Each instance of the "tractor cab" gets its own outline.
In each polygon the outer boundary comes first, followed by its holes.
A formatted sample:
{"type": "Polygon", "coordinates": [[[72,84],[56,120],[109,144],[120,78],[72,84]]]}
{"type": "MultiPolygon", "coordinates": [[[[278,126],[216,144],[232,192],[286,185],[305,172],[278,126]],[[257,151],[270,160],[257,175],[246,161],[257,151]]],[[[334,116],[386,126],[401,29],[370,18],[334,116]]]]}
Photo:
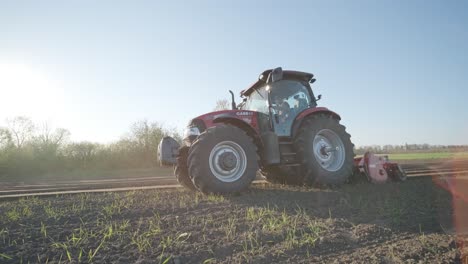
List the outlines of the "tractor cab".
{"type": "Polygon", "coordinates": [[[270,124],[270,128],[276,135],[286,137],[291,136],[291,129],[294,121],[300,113],[309,108],[313,108],[317,106],[316,99],[309,84],[315,81],[312,74],[308,73],[292,71],[284,71],[280,68],[266,71],[260,75],[259,80],[249,88],[240,93],[244,100],[239,106],[240,110],[247,110],[259,112],[259,119],[266,119],[262,121],[270,124]]]}

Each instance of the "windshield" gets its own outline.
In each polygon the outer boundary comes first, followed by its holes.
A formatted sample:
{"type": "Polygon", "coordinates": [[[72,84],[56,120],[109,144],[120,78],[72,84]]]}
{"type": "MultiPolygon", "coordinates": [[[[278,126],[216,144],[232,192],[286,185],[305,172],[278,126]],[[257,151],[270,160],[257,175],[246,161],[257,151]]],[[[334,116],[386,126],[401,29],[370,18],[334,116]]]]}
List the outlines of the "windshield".
{"type": "Polygon", "coordinates": [[[241,108],[244,110],[248,110],[255,111],[267,114],[268,112],[268,94],[266,88],[268,86],[264,86],[259,88],[252,92],[246,100],[244,106],[241,108]]]}

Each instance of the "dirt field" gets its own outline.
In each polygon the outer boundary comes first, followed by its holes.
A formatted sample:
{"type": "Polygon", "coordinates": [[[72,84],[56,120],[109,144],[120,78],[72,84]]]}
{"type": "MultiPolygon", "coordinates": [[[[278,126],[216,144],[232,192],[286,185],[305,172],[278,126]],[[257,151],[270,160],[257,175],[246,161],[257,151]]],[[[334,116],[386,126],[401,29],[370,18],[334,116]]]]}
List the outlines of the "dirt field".
{"type": "MultiPolygon", "coordinates": [[[[118,188],[126,188],[141,187],[145,188],[172,185],[178,185],[171,168],[159,168],[150,170],[146,169],[112,172],[105,174],[87,174],[81,171],[81,174],[72,176],[68,175],[58,176],[51,178],[31,177],[24,179],[11,178],[10,180],[0,179],[0,199],[5,198],[7,196],[13,196],[36,193],[49,193],[67,191],[71,191],[75,192],[91,190],[92,189],[96,191],[118,188]]],[[[415,160],[402,160],[398,162],[403,166],[409,177],[428,176],[452,176],[456,174],[468,174],[468,160],[464,159],[454,160],[433,160],[429,161],[415,160]]],[[[264,178],[257,177],[258,181],[264,178]]]]}
{"type": "Polygon", "coordinates": [[[0,263],[235,263],[303,263],[318,262],[401,263],[454,263],[461,262],[466,250],[466,240],[460,236],[451,235],[456,227],[451,223],[457,212],[453,211],[454,198],[447,192],[435,185],[430,177],[410,179],[403,183],[393,183],[382,185],[373,185],[366,183],[347,185],[341,188],[325,190],[275,185],[255,185],[247,192],[230,196],[203,195],[191,193],[182,189],[137,191],[114,193],[65,195],[50,197],[34,197],[18,200],[0,201],[0,263]]]}

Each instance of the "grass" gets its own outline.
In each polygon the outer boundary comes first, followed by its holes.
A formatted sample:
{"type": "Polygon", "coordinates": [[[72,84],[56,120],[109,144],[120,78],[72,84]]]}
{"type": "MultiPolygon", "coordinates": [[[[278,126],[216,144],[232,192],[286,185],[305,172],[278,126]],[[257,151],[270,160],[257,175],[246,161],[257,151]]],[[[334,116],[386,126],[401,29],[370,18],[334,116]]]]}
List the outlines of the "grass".
{"type": "Polygon", "coordinates": [[[0,253],[0,259],[12,260],[11,259],[13,258],[5,254],[0,253]]]}
{"type": "Polygon", "coordinates": [[[448,159],[468,159],[468,152],[460,152],[456,153],[452,152],[432,152],[426,153],[422,152],[420,153],[406,153],[388,154],[390,160],[427,160],[448,159]]]}

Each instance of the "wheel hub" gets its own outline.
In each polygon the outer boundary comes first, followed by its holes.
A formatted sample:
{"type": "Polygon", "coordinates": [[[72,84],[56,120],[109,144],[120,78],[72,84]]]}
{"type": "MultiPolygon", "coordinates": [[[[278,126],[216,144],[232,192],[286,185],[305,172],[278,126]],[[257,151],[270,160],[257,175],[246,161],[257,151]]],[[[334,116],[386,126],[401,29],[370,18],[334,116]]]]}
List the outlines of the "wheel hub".
{"type": "Polygon", "coordinates": [[[214,176],[219,180],[223,182],[232,182],[236,181],[241,178],[245,171],[247,167],[247,157],[245,152],[242,147],[238,144],[232,141],[222,141],[213,147],[210,153],[209,159],[209,163],[210,169],[214,176]]]}
{"type": "Polygon", "coordinates": [[[231,152],[224,152],[219,156],[219,160],[218,161],[221,168],[227,171],[229,171],[235,168],[237,163],[237,159],[235,155],[231,152]]]}
{"type": "Polygon", "coordinates": [[[328,171],[336,171],[340,169],[344,163],[345,157],[345,152],[344,145],[342,141],[338,135],[333,131],[329,129],[321,129],[315,136],[313,142],[313,151],[315,158],[319,164],[322,168],[328,171]]]}
{"type": "Polygon", "coordinates": [[[329,152],[327,152],[327,146],[324,144],[323,144],[320,149],[320,154],[323,156],[329,156],[329,152]]]}

